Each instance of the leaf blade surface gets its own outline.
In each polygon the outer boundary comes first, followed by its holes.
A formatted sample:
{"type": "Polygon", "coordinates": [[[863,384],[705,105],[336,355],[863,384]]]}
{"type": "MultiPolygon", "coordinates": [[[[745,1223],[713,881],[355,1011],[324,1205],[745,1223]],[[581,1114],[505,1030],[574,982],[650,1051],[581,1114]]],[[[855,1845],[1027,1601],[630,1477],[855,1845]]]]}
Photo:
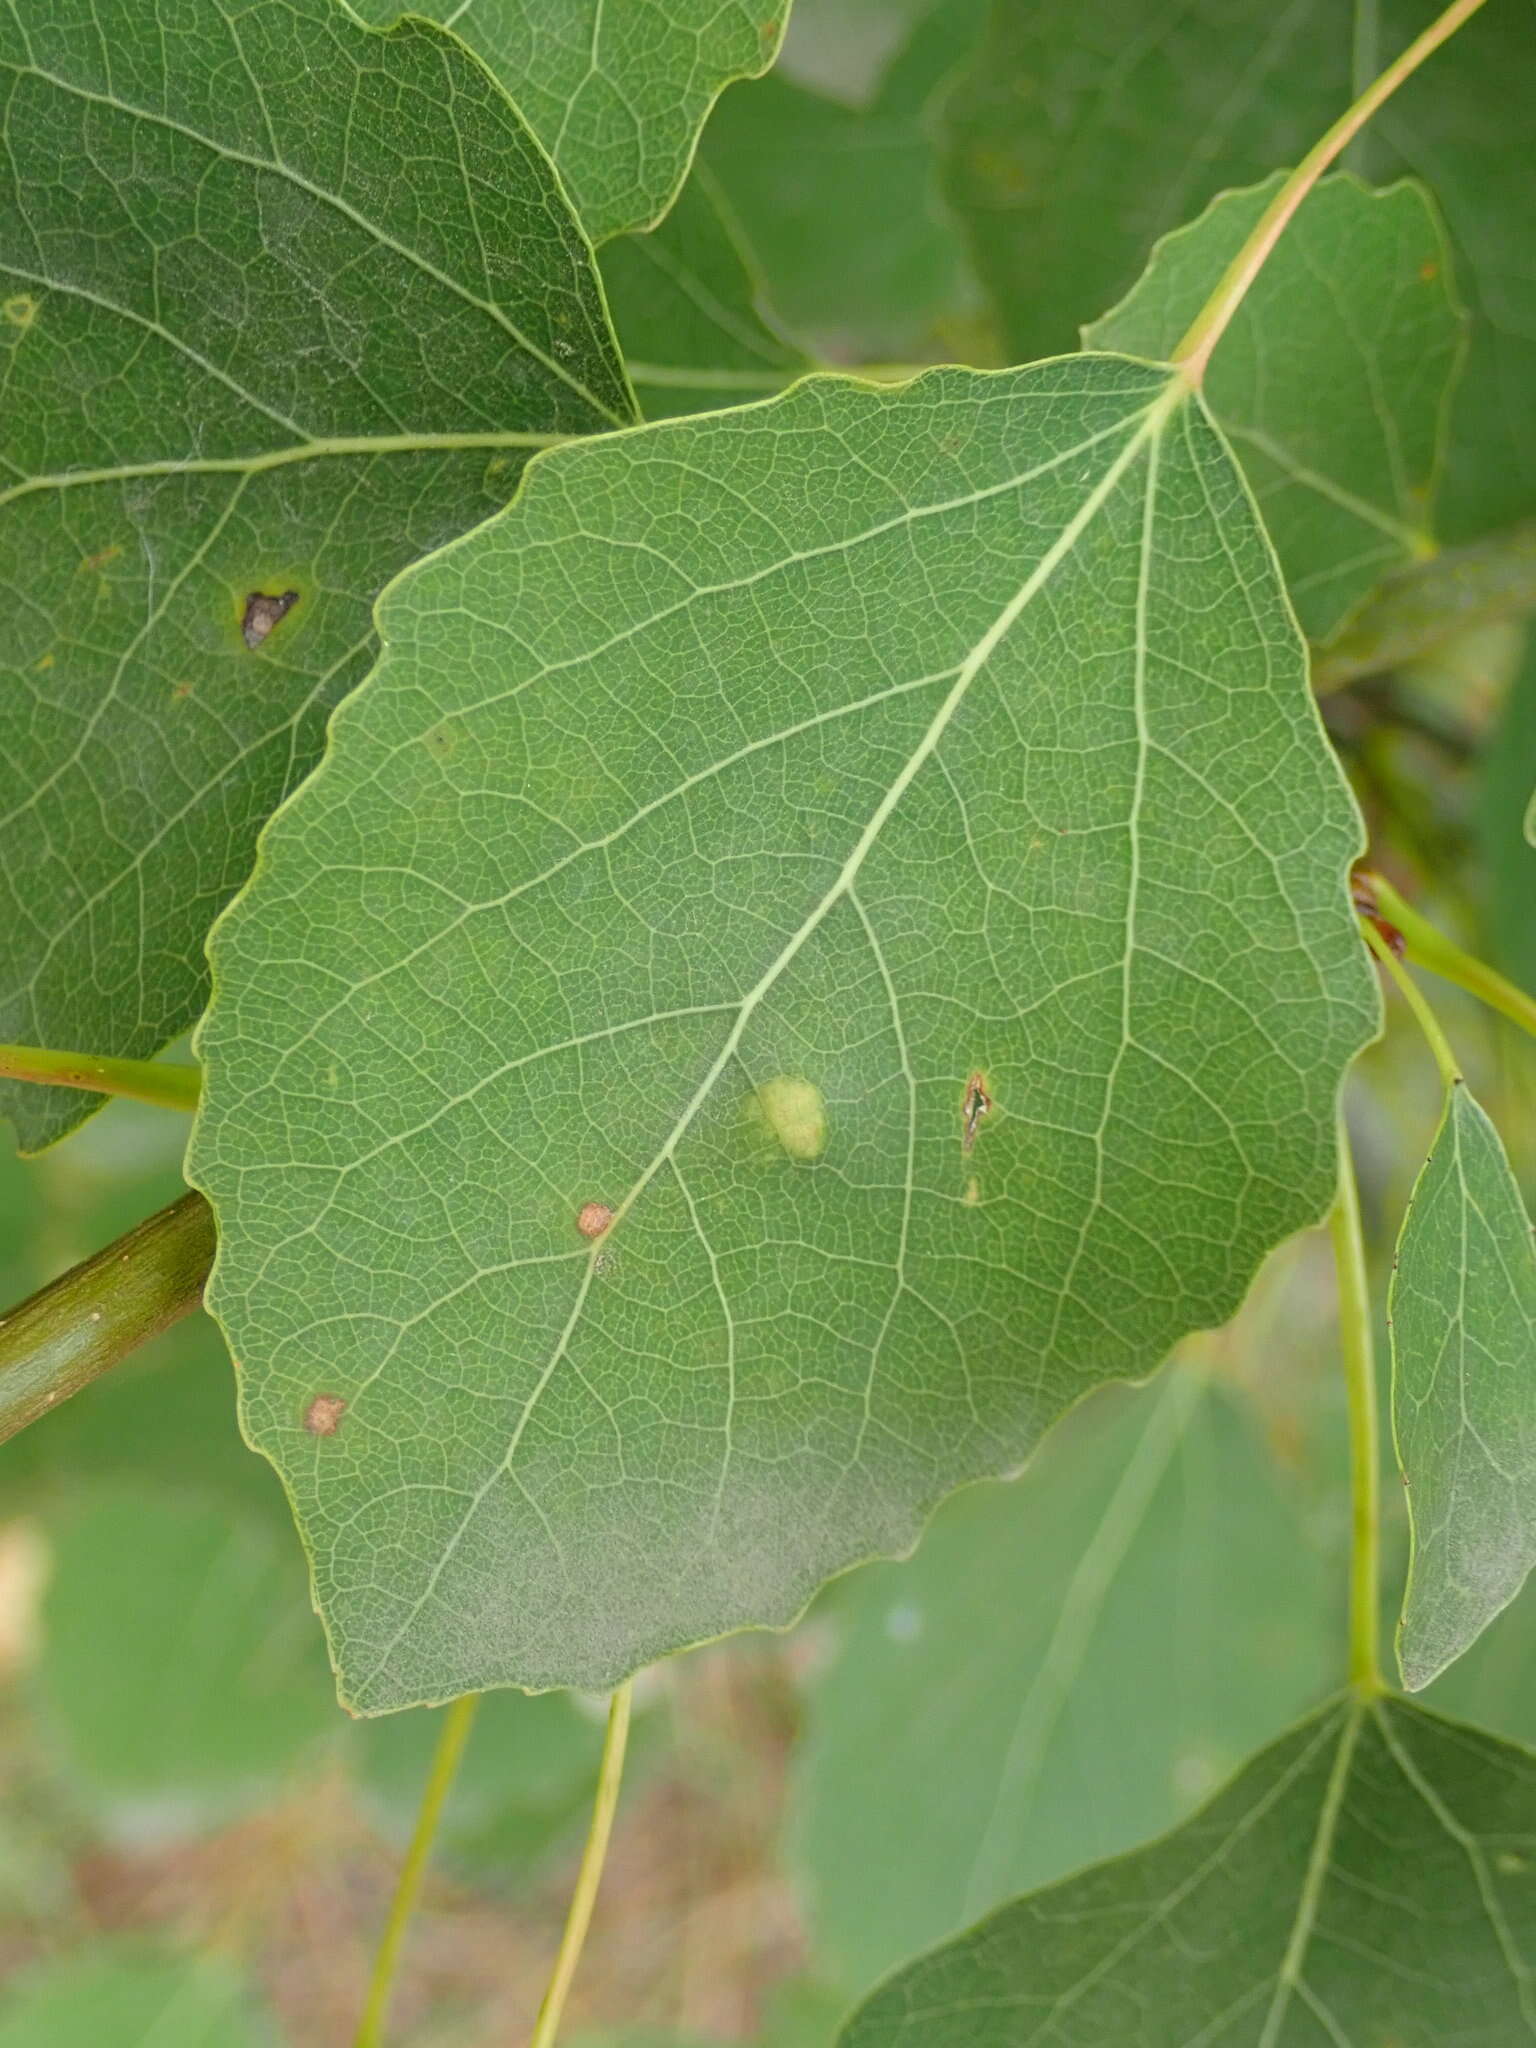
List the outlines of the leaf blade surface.
{"type": "Polygon", "coordinates": [[[1373,1026],[1374,996],[1343,891],[1358,823],[1319,728],[1271,555],[1226,448],[1159,370],[1102,356],[1000,375],[941,371],[895,391],[815,378],[763,407],[652,427],[540,460],[512,513],[397,584],[384,606],[385,662],[335,722],[328,763],[267,835],[259,876],[220,929],[193,1172],[219,1208],[222,1250],[211,1298],[242,1363],[246,1426],[292,1488],[349,1700],[378,1709],[494,1683],[600,1685],[662,1651],[748,1623],[786,1622],[831,1571],[911,1541],[923,1511],[961,1479],[1013,1467],[1049,1421],[1101,1379],[1145,1374],[1177,1335],[1230,1314],[1268,1246],[1327,1206],[1341,1069],[1373,1026]],[[342,1430],[317,1442],[303,1420],[320,1393],[349,1402],[342,1430]]]}
{"type": "MultiPolygon", "coordinates": [[[[420,21],[383,36],[312,0],[207,7],[173,37],[149,0],[118,0],[107,36],[85,0],[13,0],[0,16],[8,150],[0,203],[0,359],[6,390],[0,442],[0,533],[13,599],[0,618],[0,660],[20,706],[0,773],[0,1032],[6,1039],[138,1056],[156,1052],[194,1019],[207,988],[202,949],[208,923],[246,873],[259,824],[316,757],[325,714],[369,665],[372,599],[389,575],[504,503],[531,448],[633,417],[589,250],[536,143],[482,68],[442,31],[420,21]]],[[[0,1098],[29,1150],[50,1142],[99,1105],[99,1098],[5,1083],[0,1098]]]]}
{"type": "Polygon", "coordinates": [[[1393,1364],[1393,1428],[1406,1488],[1414,1546],[1397,1645],[1406,1684],[1416,1691],[1459,1656],[1518,1593],[1536,1559],[1536,1430],[1531,1420],[1536,1358],[1536,1255],[1531,1226],[1497,1131],[1463,1082],[1449,1090],[1442,1121],[1415,1187],[1399,1238],[1390,1293],[1393,1364]]]}
{"type": "Polygon", "coordinates": [[[1536,1844],[1536,1761],[1526,1752],[1388,1697],[1370,1705],[1335,1701],[1261,1753],[1191,1822],[1142,1849],[1018,1900],[887,1981],[843,2030],[841,2048],[1042,2048],[1045,2044],[1119,2042],[1126,2048],[1186,2048],[1199,2041],[1235,2048],[1322,2048],[1322,2044],[1391,2041],[1395,2048],[1434,2048],[1452,2038],[1472,2048],[1502,2048],[1536,2038],[1531,1969],[1536,1937],[1531,1875],[1536,1844]]]}

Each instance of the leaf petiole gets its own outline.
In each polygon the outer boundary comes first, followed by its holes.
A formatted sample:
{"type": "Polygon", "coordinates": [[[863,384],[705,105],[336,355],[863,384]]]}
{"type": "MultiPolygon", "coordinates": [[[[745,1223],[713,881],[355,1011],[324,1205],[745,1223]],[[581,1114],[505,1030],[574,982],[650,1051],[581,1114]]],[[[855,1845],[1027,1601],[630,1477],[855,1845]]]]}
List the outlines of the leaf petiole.
{"type": "Polygon", "coordinates": [[[1428,1002],[1401,964],[1390,945],[1369,917],[1361,915],[1360,924],[1368,945],[1388,971],[1410,1008],[1433,1054],[1442,1079],[1448,1091],[1464,1079],[1449,1042],[1428,1002]]]}
{"type": "Polygon", "coordinates": [[[409,1847],[401,1867],[386,1926],[373,1964],[365,2007],[354,2041],[354,2048],[379,2048],[405,1935],[421,1889],[441,1814],[466,1747],[480,1696],[472,1692],[453,1702],[445,1714],[409,1847]]]}
{"type": "Polygon", "coordinates": [[[15,1045],[0,1045],[0,1078],[82,1089],[126,1097],[159,1106],[191,1112],[197,1108],[202,1078],[198,1067],[151,1060],[121,1059],[71,1051],[15,1045]]]}
{"type": "Polygon", "coordinates": [[[1285,179],[1173,353],[1173,361],[1191,387],[1200,387],[1209,358],[1292,217],[1317,181],[1397,88],[1483,4],[1485,0],[1455,0],[1405,49],[1345,111],[1285,179]]]}
{"type": "Polygon", "coordinates": [[[621,1783],[631,1709],[632,1681],[627,1680],[615,1690],[611,1699],[591,1821],[554,1969],[539,2011],[529,2048],[553,2048],[567,1996],[578,1964],[601,1879],[621,1783]]]}

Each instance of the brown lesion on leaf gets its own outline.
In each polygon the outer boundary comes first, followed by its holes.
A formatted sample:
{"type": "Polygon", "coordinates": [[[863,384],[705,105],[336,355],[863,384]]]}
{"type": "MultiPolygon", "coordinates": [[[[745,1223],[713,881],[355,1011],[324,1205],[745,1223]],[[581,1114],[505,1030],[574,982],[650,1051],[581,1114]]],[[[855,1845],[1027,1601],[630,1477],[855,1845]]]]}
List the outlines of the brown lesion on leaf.
{"type": "Polygon", "coordinates": [[[603,1235],[612,1223],[614,1213],[611,1207],[603,1203],[594,1201],[583,1205],[579,1211],[576,1220],[578,1231],[587,1239],[594,1239],[603,1235]]]}
{"type": "Polygon", "coordinates": [[[259,647],[299,601],[300,593],[294,589],[277,594],[250,592],[245,600],[241,626],[242,634],[247,648],[253,650],[259,647]]]}
{"type": "Polygon", "coordinates": [[[990,1113],[993,1105],[983,1075],[978,1072],[969,1076],[962,1108],[962,1149],[968,1155],[973,1149],[982,1119],[990,1113]]]}
{"type": "Polygon", "coordinates": [[[336,1434],[348,1404],[344,1398],[330,1394],[319,1394],[311,1400],[304,1417],[304,1427],[311,1435],[328,1437],[336,1434]]]}

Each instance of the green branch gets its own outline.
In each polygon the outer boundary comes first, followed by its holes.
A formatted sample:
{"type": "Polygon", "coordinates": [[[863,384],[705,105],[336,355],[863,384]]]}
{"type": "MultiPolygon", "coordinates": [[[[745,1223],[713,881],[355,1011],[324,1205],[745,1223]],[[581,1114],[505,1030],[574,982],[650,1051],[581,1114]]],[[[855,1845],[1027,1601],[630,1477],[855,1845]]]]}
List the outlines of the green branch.
{"type": "Polygon", "coordinates": [[[0,1318],[0,1441],[7,1439],[120,1362],[127,1354],[198,1306],[217,1243],[211,1210],[201,1194],[188,1193],[0,1318]]]}
{"type": "Polygon", "coordinates": [[[198,1105],[201,1078],[199,1068],[150,1060],[119,1059],[78,1052],[14,1045],[0,1045],[0,1077],[45,1085],[65,1086],[134,1099],[191,1113],[198,1105]]]}

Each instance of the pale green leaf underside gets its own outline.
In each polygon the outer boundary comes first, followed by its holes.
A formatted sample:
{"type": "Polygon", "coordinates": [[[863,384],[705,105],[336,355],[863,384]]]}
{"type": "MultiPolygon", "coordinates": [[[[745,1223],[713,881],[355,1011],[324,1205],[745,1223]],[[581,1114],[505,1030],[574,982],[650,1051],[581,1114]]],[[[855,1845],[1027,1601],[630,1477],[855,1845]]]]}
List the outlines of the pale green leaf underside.
{"type": "Polygon", "coordinates": [[[816,378],[755,409],[643,429],[540,459],[510,512],[398,582],[380,606],[386,656],[336,722],[326,764],[271,828],[254,882],[219,930],[193,1172],[218,1205],[223,1243],[212,1298],[241,1365],[246,1428],[283,1471],[308,1541],[345,1697],[372,1710],[495,1684],[603,1686],[656,1654],[743,1624],[786,1622],[829,1573],[912,1540],[924,1511],[961,1480],[1014,1467],[1060,1411],[1102,1380],[1148,1372],[1176,1335],[1229,1314],[1265,1249],[1327,1205],[1340,1074],[1375,1022],[1375,997],[1343,889],[1359,822],[1320,730],[1274,561],[1225,445],[1163,372],[1108,356],[995,375],[941,370],[896,391],[816,378]],[[335,1435],[306,1435],[306,1409],[321,1392],[349,1403],[335,1435]],[[595,1240],[577,1228],[589,1204],[616,1212],[595,1240]]]}
{"type": "Polygon", "coordinates": [[[819,1960],[854,1991],[1008,1897],[1132,1846],[1182,1818],[1263,1742],[1315,1704],[1333,1682],[1337,1635],[1329,1586],[1250,1417],[1204,1372],[1174,1365],[1146,1390],[1092,1402],[1053,1435],[1018,1482],[968,1490],[942,1508],[911,1561],[861,1572],[825,1619],[838,1649],[806,1682],[807,1727],[795,1780],[795,1845],[819,1960]]]}
{"type": "MultiPolygon", "coordinates": [[[[0,77],[7,149],[0,170],[0,654],[9,700],[0,775],[0,1038],[140,1056],[181,1033],[202,1007],[206,926],[246,873],[259,824],[315,758],[326,712],[369,666],[372,598],[392,573],[505,503],[531,446],[633,417],[588,249],[541,150],[481,66],[439,29],[419,23],[382,37],[321,0],[205,0],[171,34],[156,0],[7,0],[0,7],[0,77]],[[245,629],[251,594],[297,599],[252,646],[245,629]]],[[[0,1099],[30,1149],[63,1133],[100,1099],[5,1083],[0,1099]]]]}
{"type": "Polygon", "coordinates": [[[1191,1822],[1146,1847],[1019,1900],[889,1980],[845,2027],[839,2048],[1348,2048],[1511,2048],[1536,2039],[1536,1758],[1507,1744],[1389,1697],[1369,1705],[1335,1701],[1262,1752],[1191,1822]]]}
{"type": "Polygon", "coordinates": [[[1461,1654],[1519,1591],[1536,1559],[1536,1256],[1531,1227],[1496,1129],[1463,1083],[1451,1089],[1439,1130],[1415,1187],[1398,1246],[1390,1298],[1393,1357],[1393,1423],[1413,1533],[1413,1554],[1397,1647],[1406,1684],[1418,1690],[1461,1654]]]}
{"type": "MultiPolygon", "coordinates": [[[[684,179],[700,129],[718,93],[732,80],[759,75],[773,62],[791,0],[432,0],[421,11],[448,25],[481,56],[505,87],[555,162],[580,220],[594,241],[651,225],[665,212],[684,179]]],[[[376,22],[392,21],[404,11],[399,0],[365,0],[359,11],[376,22]]]]}
{"type": "MultiPolygon", "coordinates": [[[[1271,534],[1303,629],[1314,642],[1328,639],[1383,577],[1427,551],[1443,421],[1462,346],[1464,318],[1450,291],[1450,255],[1438,218],[1422,189],[1406,182],[1379,193],[1347,175],[1326,179],[1314,190],[1270,257],[1213,355],[1205,385],[1208,402],[1243,463],[1271,534]]],[[[1284,178],[1279,172],[1262,185],[1218,198],[1197,221],[1160,241],[1143,276],[1120,304],[1084,330],[1084,345],[1168,359],[1284,178]]]]}

